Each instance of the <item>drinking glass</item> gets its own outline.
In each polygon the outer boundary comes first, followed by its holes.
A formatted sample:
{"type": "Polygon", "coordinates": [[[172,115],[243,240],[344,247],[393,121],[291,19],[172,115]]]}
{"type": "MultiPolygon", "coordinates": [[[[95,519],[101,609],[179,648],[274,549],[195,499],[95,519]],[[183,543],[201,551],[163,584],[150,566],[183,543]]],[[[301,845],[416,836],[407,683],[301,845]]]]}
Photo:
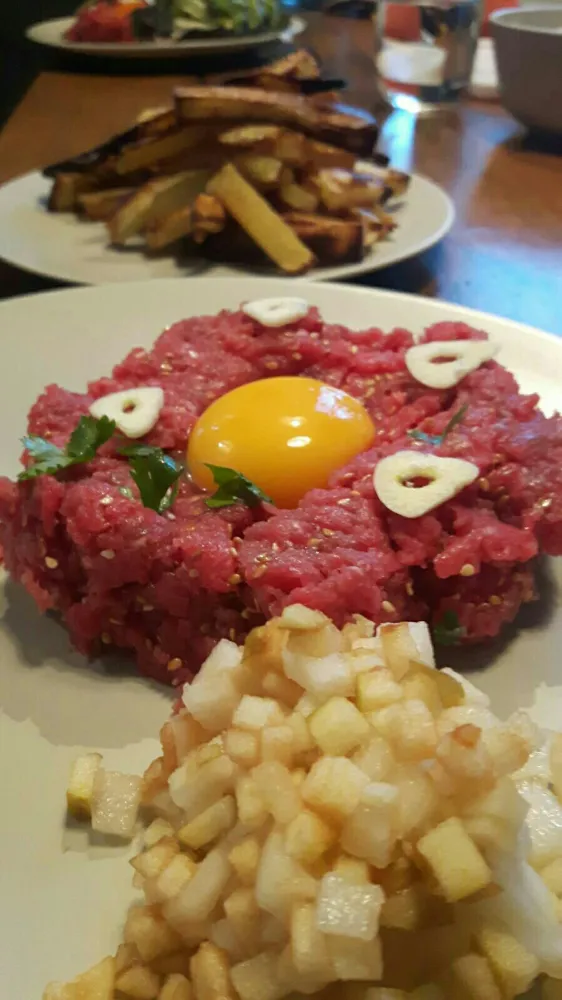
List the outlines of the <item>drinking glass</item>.
{"type": "Polygon", "coordinates": [[[418,113],[428,112],[456,100],[469,84],[482,14],[482,0],[378,0],[375,13],[376,49],[376,64],[382,93],[393,106],[418,113]]]}

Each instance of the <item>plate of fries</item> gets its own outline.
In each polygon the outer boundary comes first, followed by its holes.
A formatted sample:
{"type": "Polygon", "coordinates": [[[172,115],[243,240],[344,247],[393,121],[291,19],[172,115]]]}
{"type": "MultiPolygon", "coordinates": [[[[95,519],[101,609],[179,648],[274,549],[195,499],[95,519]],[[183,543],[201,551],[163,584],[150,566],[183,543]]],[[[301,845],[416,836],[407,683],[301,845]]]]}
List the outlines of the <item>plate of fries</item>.
{"type": "Polygon", "coordinates": [[[173,106],[142,117],[135,126],[83,154],[7,184],[0,191],[0,255],[11,263],[64,281],[91,284],[210,273],[223,275],[261,271],[319,280],[346,277],[379,269],[425,250],[447,234],[455,215],[449,196],[430,180],[396,170],[373,151],[378,133],[376,121],[364,111],[338,103],[334,92],[322,90],[318,66],[307,53],[296,53],[256,75],[229,84],[190,86],[175,90],[173,106]]]}

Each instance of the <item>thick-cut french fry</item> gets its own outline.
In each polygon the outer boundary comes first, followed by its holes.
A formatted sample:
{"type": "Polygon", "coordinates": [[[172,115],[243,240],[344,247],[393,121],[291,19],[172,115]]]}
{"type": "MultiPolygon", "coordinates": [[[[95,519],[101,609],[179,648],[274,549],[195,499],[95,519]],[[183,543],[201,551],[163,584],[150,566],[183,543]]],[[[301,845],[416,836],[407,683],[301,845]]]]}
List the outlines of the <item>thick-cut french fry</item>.
{"type": "Polygon", "coordinates": [[[50,178],[55,178],[61,172],[82,172],[90,173],[102,164],[106,163],[110,157],[114,156],[131,143],[136,143],[145,138],[164,133],[173,128],[177,121],[176,108],[170,108],[144,121],[140,122],[124,131],[113,136],[105,142],[79,155],[57,163],[50,165],[44,169],[43,175],[50,178]]]}
{"type": "Polygon", "coordinates": [[[367,209],[361,209],[361,215],[363,219],[368,221],[369,225],[373,225],[378,224],[381,228],[381,237],[389,234],[396,228],[397,224],[394,218],[379,205],[375,205],[367,209]]]}
{"type": "Polygon", "coordinates": [[[290,130],[283,130],[274,145],[274,155],[284,163],[293,167],[304,167],[307,162],[308,156],[309,140],[301,133],[290,130]]]}
{"type": "Polygon", "coordinates": [[[198,243],[203,242],[209,234],[215,234],[221,232],[224,228],[226,224],[226,213],[222,203],[214,196],[202,192],[195,200],[193,207],[193,239],[198,243]]]}
{"type": "Polygon", "coordinates": [[[312,251],[320,264],[345,263],[361,260],[364,252],[364,232],[362,223],[356,219],[344,219],[294,212],[285,214],[283,217],[299,237],[312,251]]]}
{"type": "Polygon", "coordinates": [[[300,49],[281,58],[269,66],[258,75],[265,75],[278,77],[291,78],[302,80],[318,79],[320,75],[320,67],[317,61],[312,54],[305,49],[300,49]]]}
{"type": "Polygon", "coordinates": [[[190,235],[193,229],[192,206],[187,205],[166,216],[156,219],[147,230],[145,235],[147,246],[150,250],[160,250],[190,235]]]}
{"type": "MultiPolygon", "coordinates": [[[[289,212],[282,216],[303,243],[311,249],[315,256],[318,265],[326,265],[353,262],[362,259],[364,252],[364,225],[357,219],[335,218],[307,213],[289,212]]],[[[221,233],[209,237],[205,244],[205,256],[214,261],[223,261],[237,263],[243,262],[250,265],[264,265],[267,261],[267,257],[244,230],[231,222],[221,233]]]]}
{"type": "Polygon", "coordinates": [[[97,179],[94,174],[74,172],[64,172],[56,175],[48,203],[48,210],[52,212],[69,212],[74,211],[78,204],[79,195],[96,189],[99,185],[97,179]]]}
{"type": "Polygon", "coordinates": [[[203,189],[209,177],[207,172],[194,170],[152,181],[140,188],[116,213],[107,223],[112,243],[116,245],[124,245],[132,236],[147,229],[153,222],[190,203],[203,189]]]}
{"type": "Polygon", "coordinates": [[[378,220],[372,221],[363,218],[359,215],[363,222],[364,238],[364,245],[366,248],[370,248],[383,239],[387,232],[383,226],[378,220]]]}
{"type": "Polygon", "coordinates": [[[249,154],[236,158],[235,165],[239,170],[251,183],[256,185],[261,190],[275,189],[279,186],[284,168],[282,161],[274,157],[249,154]]]}
{"type": "Polygon", "coordinates": [[[219,144],[229,147],[248,147],[252,149],[259,147],[261,143],[266,142],[271,143],[270,149],[281,134],[282,130],[279,125],[253,125],[243,125],[228,129],[220,133],[218,137],[219,144]]]}
{"type": "Polygon", "coordinates": [[[355,155],[347,150],[322,142],[312,140],[308,140],[306,146],[306,164],[313,167],[317,170],[327,168],[353,169],[355,162],[355,155]]]}
{"type": "Polygon", "coordinates": [[[293,181],[281,185],[279,191],[279,198],[283,205],[292,210],[299,212],[314,213],[318,207],[319,201],[319,196],[314,190],[306,187],[293,181]]]}
{"type": "Polygon", "coordinates": [[[209,129],[204,126],[190,128],[186,128],[143,141],[127,146],[123,150],[114,160],[113,165],[115,172],[119,175],[126,175],[141,169],[151,167],[161,161],[165,161],[178,154],[194,148],[202,143],[209,136],[209,129]]]}
{"type": "Polygon", "coordinates": [[[293,85],[295,92],[300,92],[299,81],[318,81],[320,76],[320,67],[314,56],[304,48],[288,55],[265,67],[228,76],[220,81],[225,85],[254,86],[281,90],[283,84],[293,85]]]}
{"type": "Polygon", "coordinates": [[[98,192],[92,192],[78,196],[78,206],[87,218],[93,221],[104,221],[111,217],[120,206],[133,194],[135,189],[132,187],[121,187],[98,192]]]}
{"type": "Polygon", "coordinates": [[[363,207],[372,207],[380,201],[384,190],[384,184],[374,177],[358,175],[346,170],[336,169],[323,169],[312,175],[310,179],[312,184],[316,187],[322,202],[328,211],[336,213],[343,212],[347,213],[354,208],[363,207]]]}
{"type": "Polygon", "coordinates": [[[266,120],[273,124],[284,124],[290,127],[296,127],[324,141],[336,143],[361,155],[370,155],[377,135],[377,127],[374,119],[366,112],[326,102],[313,102],[300,95],[275,93],[257,89],[237,87],[227,88],[208,86],[178,88],[175,93],[176,107],[179,118],[184,121],[197,121],[213,119],[225,121],[255,121],[266,120]]]}
{"type": "Polygon", "coordinates": [[[207,188],[208,193],[215,195],[239,224],[275,263],[284,271],[295,274],[304,272],[314,264],[314,256],[284,220],[271,207],[265,200],[240,174],[232,164],[227,164],[210,181],[207,188]]]}
{"type": "Polygon", "coordinates": [[[385,190],[388,190],[388,196],[382,200],[388,200],[389,198],[398,197],[404,194],[408,189],[411,180],[411,176],[404,172],[392,169],[387,169],[384,176],[385,190]]]}

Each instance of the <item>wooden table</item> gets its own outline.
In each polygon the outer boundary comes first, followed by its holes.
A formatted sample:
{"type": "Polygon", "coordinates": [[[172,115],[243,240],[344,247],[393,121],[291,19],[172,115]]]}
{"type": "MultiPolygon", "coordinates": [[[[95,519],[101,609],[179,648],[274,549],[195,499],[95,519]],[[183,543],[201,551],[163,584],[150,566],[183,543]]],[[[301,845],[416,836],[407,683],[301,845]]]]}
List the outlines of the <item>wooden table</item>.
{"type": "MultiPolygon", "coordinates": [[[[440,183],[454,198],[458,218],[452,232],[439,246],[417,258],[363,278],[360,283],[435,296],[525,322],[562,335],[561,281],[562,269],[562,160],[555,150],[539,146],[524,137],[516,123],[495,103],[465,101],[453,110],[416,120],[403,112],[394,112],[383,124],[380,148],[389,154],[397,168],[414,169],[440,183]]],[[[77,153],[127,126],[143,108],[165,103],[172,87],[186,78],[167,75],[123,76],[58,71],[40,74],[0,136],[0,182],[77,153]]],[[[321,58],[328,73],[348,79],[348,100],[372,110],[379,106],[373,64],[373,34],[369,22],[310,14],[306,41],[321,58]]],[[[0,295],[7,296],[54,286],[45,280],[0,264],[0,295]]]]}

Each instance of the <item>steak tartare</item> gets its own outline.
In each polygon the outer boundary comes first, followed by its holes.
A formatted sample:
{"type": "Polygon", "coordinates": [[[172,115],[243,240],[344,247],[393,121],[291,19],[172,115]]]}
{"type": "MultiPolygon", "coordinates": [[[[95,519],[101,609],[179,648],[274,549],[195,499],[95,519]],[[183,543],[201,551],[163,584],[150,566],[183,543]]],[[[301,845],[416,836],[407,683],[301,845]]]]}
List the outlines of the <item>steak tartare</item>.
{"type": "MultiPolygon", "coordinates": [[[[135,349],[106,377],[93,381],[81,395],[50,384],[31,408],[27,431],[63,448],[80,420],[102,396],[137,387],[161,387],[165,397],[159,418],[142,442],[183,458],[194,422],[216,398],[247,382],[279,375],[308,376],[344,390],[362,402],[376,426],[374,444],[333,475],[328,488],[310,490],[295,509],[278,509],[267,502],[250,507],[240,502],[214,510],[186,475],[170,508],[162,513],[142,505],[129,463],[111,437],[89,462],[26,481],[0,480],[0,536],[6,568],[32,595],[41,611],[57,611],[79,651],[92,656],[113,645],[134,655],[141,673],[176,686],[192,676],[219,637],[241,640],[250,628],[296,601],[327,613],[340,626],[356,612],[379,622],[426,619],[443,642],[484,640],[497,634],[535,594],[532,560],[539,552],[562,553],[562,417],[545,417],[538,408],[538,396],[522,396],[511,373],[489,360],[448,389],[430,389],[410,375],[404,356],[415,340],[408,331],[352,330],[325,322],[314,308],[305,317],[280,329],[265,328],[241,311],[181,321],[165,331],[150,350],[135,349]],[[451,499],[420,517],[406,518],[386,508],[375,492],[372,473],[379,460],[397,451],[428,449],[437,456],[468,460],[478,467],[478,478],[451,499]]],[[[439,323],[426,330],[420,342],[486,339],[484,333],[460,323],[439,323]]]]}

